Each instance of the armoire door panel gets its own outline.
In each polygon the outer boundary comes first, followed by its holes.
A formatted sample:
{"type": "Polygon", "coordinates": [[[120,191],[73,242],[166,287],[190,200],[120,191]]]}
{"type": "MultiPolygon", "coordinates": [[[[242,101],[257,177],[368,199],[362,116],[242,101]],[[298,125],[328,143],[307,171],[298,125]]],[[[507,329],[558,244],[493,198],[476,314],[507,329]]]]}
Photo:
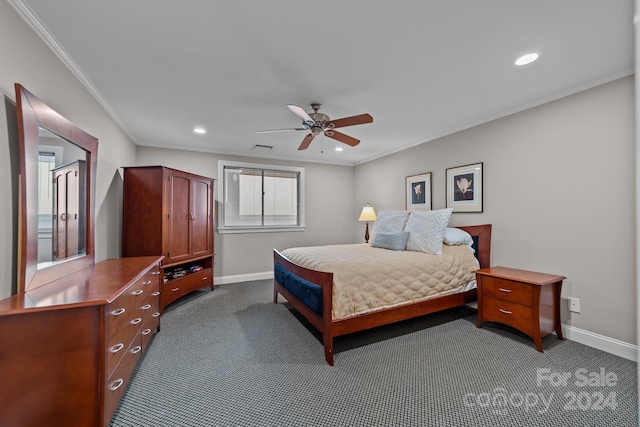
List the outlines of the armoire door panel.
{"type": "Polygon", "coordinates": [[[172,174],[171,178],[171,201],[169,215],[168,261],[172,262],[191,257],[189,241],[190,241],[190,208],[191,202],[190,198],[191,190],[191,180],[189,176],[185,176],[178,174],[172,174]]]}
{"type": "Polygon", "coordinates": [[[54,174],[54,192],[55,192],[53,201],[54,205],[53,234],[53,259],[63,259],[67,257],[66,250],[66,192],[67,194],[66,175],[64,172],[58,172],[54,174]]]}
{"type": "Polygon", "coordinates": [[[79,208],[78,203],[79,198],[78,189],[79,183],[78,170],[71,170],[66,173],[67,189],[67,201],[66,224],[66,228],[67,232],[66,237],[66,256],[72,256],[78,254],[79,250],[78,243],[79,234],[78,221],[79,208]]]}
{"type": "Polygon", "coordinates": [[[206,255],[212,251],[211,245],[212,235],[210,216],[212,213],[212,181],[195,178],[193,184],[193,188],[192,227],[193,232],[192,247],[192,252],[194,256],[206,255]]]}

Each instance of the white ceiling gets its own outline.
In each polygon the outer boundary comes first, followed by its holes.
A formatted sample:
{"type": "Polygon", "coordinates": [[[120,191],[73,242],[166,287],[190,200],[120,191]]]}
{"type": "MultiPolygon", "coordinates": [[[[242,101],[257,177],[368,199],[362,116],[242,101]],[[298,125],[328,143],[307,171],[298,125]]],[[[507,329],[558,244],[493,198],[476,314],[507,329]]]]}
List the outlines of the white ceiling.
{"type": "Polygon", "coordinates": [[[109,1],[65,0],[8,0],[83,82],[138,145],[350,165],[357,164],[633,73],[633,0],[401,0],[397,1],[333,0],[314,2],[304,0],[232,1],[113,0],[109,1]],[[300,127],[300,120],[285,106],[291,102],[309,111],[309,103],[322,102],[321,111],[334,119],[369,112],[374,123],[340,129],[363,142],[335,153],[336,140],[316,137],[308,151],[296,151],[306,131],[257,134],[257,130],[300,127]],[[540,60],[519,69],[512,63],[519,55],[532,51],[540,53],[540,60]],[[270,152],[251,151],[255,144],[274,146],[270,152]],[[191,131],[197,125],[208,131],[200,136],[191,131]]]}

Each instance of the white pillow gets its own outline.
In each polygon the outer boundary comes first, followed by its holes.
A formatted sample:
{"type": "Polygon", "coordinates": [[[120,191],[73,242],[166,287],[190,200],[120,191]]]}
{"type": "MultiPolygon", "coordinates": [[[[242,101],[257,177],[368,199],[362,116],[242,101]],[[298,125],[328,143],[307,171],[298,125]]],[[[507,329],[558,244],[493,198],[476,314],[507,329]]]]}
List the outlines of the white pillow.
{"type": "Polygon", "coordinates": [[[438,255],[442,254],[442,247],[444,239],[445,230],[449,222],[453,208],[446,209],[427,211],[411,211],[409,218],[404,230],[410,233],[406,248],[408,250],[418,251],[438,255]]]}
{"type": "Polygon", "coordinates": [[[473,239],[470,234],[463,230],[458,228],[451,228],[447,227],[445,230],[444,243],[448,245],[462,245],[473,246],[473,239]]]}
{"type": "Polygon", "coordinates": [[[382,211],[378,214],[371,231],[371,236],[370,240],[373,241],[378,232],[393,233],[398,233],[403,231],[409,212],[405,210],[406,211],[382,211]]]}

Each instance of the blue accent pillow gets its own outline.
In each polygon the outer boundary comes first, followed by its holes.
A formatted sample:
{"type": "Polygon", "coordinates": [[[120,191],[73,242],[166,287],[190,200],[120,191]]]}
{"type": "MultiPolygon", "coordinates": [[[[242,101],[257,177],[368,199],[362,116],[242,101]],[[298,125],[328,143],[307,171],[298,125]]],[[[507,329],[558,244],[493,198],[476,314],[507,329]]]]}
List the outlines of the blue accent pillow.
{"type": "Polygon", "coordinates": [[[410,232],[386,233],[381,232],[377,233],[371,245],[373,247],[388,249],[392,250],[401,251],[405,250],[406,245],[409,237],[410,232]]]}

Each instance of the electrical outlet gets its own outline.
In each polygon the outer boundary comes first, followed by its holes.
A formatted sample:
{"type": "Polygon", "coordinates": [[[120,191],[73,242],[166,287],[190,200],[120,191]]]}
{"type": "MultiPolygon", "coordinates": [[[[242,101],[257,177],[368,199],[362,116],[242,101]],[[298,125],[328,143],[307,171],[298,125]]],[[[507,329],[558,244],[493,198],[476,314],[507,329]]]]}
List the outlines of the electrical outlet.
{"type": "Polygon", "coordinates": [[[579,298],[569,297],[568,298],[568,307],[569,311],[577,313],[580,313],[580,302],[579,298]]]}

